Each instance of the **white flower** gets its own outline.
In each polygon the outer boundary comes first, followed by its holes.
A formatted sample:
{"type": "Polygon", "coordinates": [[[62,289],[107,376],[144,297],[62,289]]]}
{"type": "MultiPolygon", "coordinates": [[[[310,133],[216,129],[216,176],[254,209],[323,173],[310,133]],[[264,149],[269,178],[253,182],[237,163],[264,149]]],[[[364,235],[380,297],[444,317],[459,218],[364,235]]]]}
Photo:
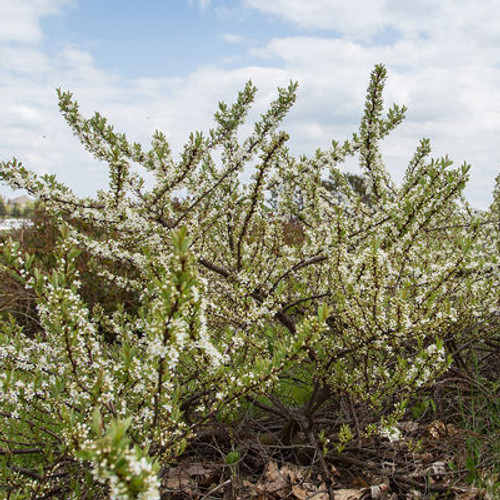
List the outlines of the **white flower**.
{"type": "Polygon", "coordinates": [[[379,432],[380,436],[388,438],[391,443],[394,442],[399,441],[401,438],[401,432],[397,427],[393,426],[390,426],[379,429],[379,432]]]}

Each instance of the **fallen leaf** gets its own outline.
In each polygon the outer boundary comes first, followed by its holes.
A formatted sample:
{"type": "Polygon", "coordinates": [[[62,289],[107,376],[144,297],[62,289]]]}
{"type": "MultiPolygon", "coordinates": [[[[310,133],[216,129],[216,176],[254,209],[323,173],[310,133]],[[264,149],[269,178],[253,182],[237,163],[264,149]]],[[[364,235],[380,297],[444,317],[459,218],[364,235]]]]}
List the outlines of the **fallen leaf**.
{"type": "Polygon", "coordinates": [[[288,482],[284,479],[279,470],[276,462],[269,462],[266,468],[264,475],[264,481],[257,483],[256,487],[256,491],[260,494],[264,493],[269,494],[277,494],[282,497],[286,496],[286,491],[288,488],[288,482]]]}
{"type": "Polygon", "coordinates": [[[174,490],[184,490],[192,481],[182,468],[173,468],[168,470],[164,477],[163,482],[163,486],[169,489],[174,490]]]}
{"type": "Polygon", "coordinates": [[[307,476],[308,468],[295,465],[295,464],[286,463],[281,467],[280,472],[281,476],[287,480],[291,484],[295,484],[303,481],[306,476],[307,476]]]}
{"type": "Polygon", "coordinates": [[[428,452],[424,452],[422,453],[416,453],[415,452],[414,457],[416,460],[420,460],[423,463],[427,463],[431,462],[434,458],[434,456],[432,453],[428,452]]]}
{"type": "Polygon", "coordinates": [[[292,491],[295,497],[299,500],[305,500],[310,496],[311,492],[303,488],[302,486],[298,485],[293,485],[292,487],[292,491]]]}
{"type": "Polygon", "coordinates": [[[353,486],[357,488],[364,488],[369,487],[369,484],[364,478],[360,477],[356,477],[352,482],[352,486],[353,486]]]}
{"type": "Polygon", "coordinates": [[[359,500],[363,492],[363,490],[359,489],[337,489],[339,490],[334,490],[335,496],[335,500],[359,500]]]}
{"type": "Polygon", "coordinates": [[[483,490],[477,488],[471,487],[468,491],[464,492],[459,495],[457,493],[456,500],[492,500],[491,496],[483,490]]]}
{"type": "Polygon", "coordinates": [[[203,466],[203,464],[197,463],[184,467],[172,468],[168,470],[163,479],[163,486],[172,490],[180,490],[184,491],[199,485],[205,486],[217,480],[219,475],[216,469],[210,469],[203,466]]]}
{"type": "Polygon", "coordinates": [[[338,469],[332,464],[330,464],[330,470],[332,474],[336,477],[341,477],[341,475],[338,469]]]}
{"type": "Polygon", "coordinates": [[[411,421],[403,421],[405,422],[401,422],[398,424],[398,428],[402,431],[409,434],[414,432],[418,430],[419,426],[417,422],[411,421]]]}
{"type": "Polygon", "coordinates": [[[435,439],[441,439],[443,438],[458,435],[459,431],[456,427],[451,424],[446,424],[441,421],[437,420],[434,421],[428,426],[427,431],[430,436],[435,439]]]}

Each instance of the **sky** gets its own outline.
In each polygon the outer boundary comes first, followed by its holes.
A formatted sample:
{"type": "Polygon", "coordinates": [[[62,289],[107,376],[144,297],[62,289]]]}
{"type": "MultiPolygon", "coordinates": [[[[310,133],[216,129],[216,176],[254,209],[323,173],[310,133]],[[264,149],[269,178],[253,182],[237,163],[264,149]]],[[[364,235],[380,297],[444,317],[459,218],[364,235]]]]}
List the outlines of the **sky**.
{"type": "MultiPolygon", "coordinates": [[[[250,118],[258,116],[276,95],[276,89],[292,80],[300,82],[297,102],[282,126],[290,133],[290,148],[296,154],[310,154],[318,147],[327,148],[333,139],[343,141],[356,131],[362,112],[370,72],[378,62],[388,67],[385,103],[407,104],[407,118],[382,145],[387,167],[396,180],[400,180],[421,137],[430,138],[434,157],[447,155],[458,165],[466,162],[472,165],[467,197],[474,207],[484,209],[490,204],[494,180],[500,169],[500,3],[496,0],[248,0],[0,0],[0,160],[18,159],[37,173],[52,173],[82,196],[106,187],[107,167],[87,154],[58,112],[55,88],[72,91],[87,117],[98,111],[130,139],[148,145],[154,129],[163,130],[177,155],[191,131],[209,129],[219,101],[231,102],[250,78],[260,90],[250,118]]],[[[11,197],[12,191],[0,184],[0,194],[11,197]]],[[[350,162],[344,169],[356,172],[356,162],[350,162]]]]}

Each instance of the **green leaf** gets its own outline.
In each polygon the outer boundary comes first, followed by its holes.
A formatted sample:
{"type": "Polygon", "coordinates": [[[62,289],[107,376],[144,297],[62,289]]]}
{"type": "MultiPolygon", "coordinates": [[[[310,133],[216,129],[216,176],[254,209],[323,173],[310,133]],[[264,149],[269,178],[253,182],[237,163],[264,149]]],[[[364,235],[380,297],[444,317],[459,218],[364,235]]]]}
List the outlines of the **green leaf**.
{"type": "Polygon", "coordinates": [[[228,465],[233,465],[237,463],[240,459],[240,455],[237,451],[234,451],[230,452],[226,455],[225,462],[228,465]]]}

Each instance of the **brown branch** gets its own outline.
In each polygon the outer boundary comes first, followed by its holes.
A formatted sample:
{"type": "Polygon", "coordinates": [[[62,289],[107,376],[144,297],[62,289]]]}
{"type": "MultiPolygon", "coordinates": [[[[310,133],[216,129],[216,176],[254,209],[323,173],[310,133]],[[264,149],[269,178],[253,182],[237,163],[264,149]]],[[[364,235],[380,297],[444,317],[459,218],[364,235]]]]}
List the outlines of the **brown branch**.
{"type": "MultiPolygon", "coordinates": [[[[47,427],[40,426],[31,420],[23,418],[19,418],[19,420],[28,423],[31,427],[39,429],[56,439],[58,441],[63,443],[63,439],[52,431],[46,428],[47,427]]],[[[0,416],[1,416],[9,418],[16,418],[11,413],[0,411],[0,416]]]]}
{"type": "Polygon", "coordinates": [[[26,448],[12,449],[8,449],[0,448],[0,455],[21,454],[42,454],[45,452],[40,448],[26,448]]]}
{"type": "Polygon", "coordinates": [[[282,135],[269,152],[260,167],[255,183],[255,187],[251,196],[251,204],[246,216],[238,239],[237,248],[237,268],[240,269],[241,265],[241,258],[243,241],[247,231],[251,219],[255,211],[257,204],[260,187],[261,187],[264,180],[264,176],[269,163],[275,154],[286,140],[286,136],[282,135]]]}
{"type": "Polygon", "coordinates": [[[314,257],[301,261],[293,266],[280,276],[273,285],[270,294],[274,291],[280,282],[281,281],[286,278],[292,273],[307,266],[322,262],[328,259],[328,256],[320,254],[314,257]]]}

